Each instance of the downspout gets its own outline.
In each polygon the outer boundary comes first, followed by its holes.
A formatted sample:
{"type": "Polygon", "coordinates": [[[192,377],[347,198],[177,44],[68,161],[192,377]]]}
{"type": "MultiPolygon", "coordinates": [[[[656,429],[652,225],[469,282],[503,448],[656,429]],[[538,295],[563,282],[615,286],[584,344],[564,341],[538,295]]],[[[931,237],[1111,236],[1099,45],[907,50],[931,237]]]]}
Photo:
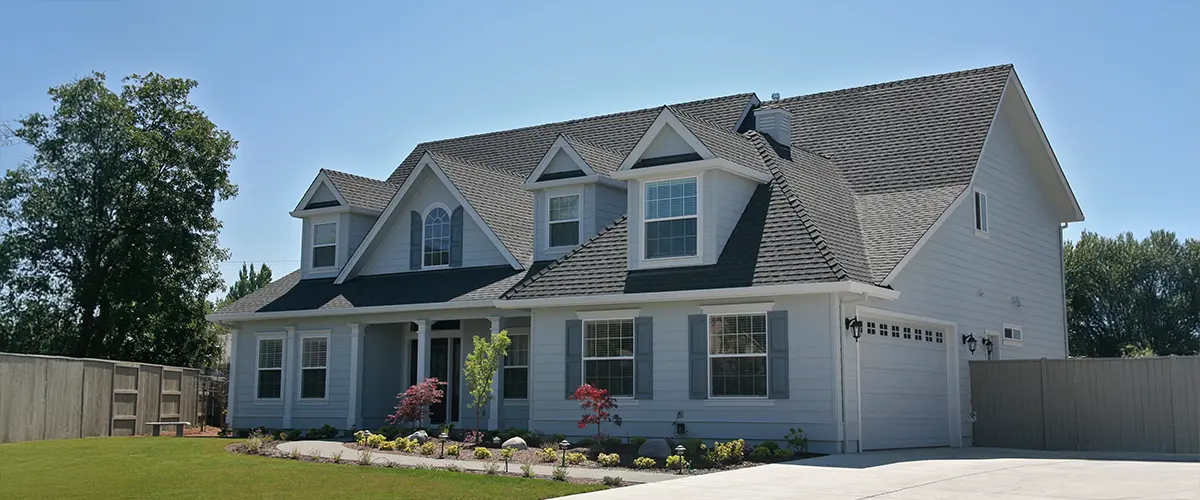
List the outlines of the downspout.
{"type": "MultiPolygon", "coordinates": [[[[840,376],[838,383],[840,395],[838,431],[841,448],[844,454],[849,452],[849,440],[846,431],[848,423],[846,413],[848,390],[844,382],[846,377],[845,354],[846,347],[845,343],[844,320],[847,316],[846,305],[865,304],[869,301],[869,295],[863,294],[858,299],[843,301],[840,295],[835,294],[837,317],[835,323],[835,329],[838,339],[838,357],[835,361],[837,365],[840,376]]],[[[861,400],[859,404],[859,437],[858,443],[853,453],[861,453],[861,400]]],[[[861,383],[857,375],[856,382],[857,386],[855,390],[861,399],[861,383]]],[[[856,366],[861,361],[856,354],[856,366]]],[[[857,348],[857,341],[854,346],[857,348]]]]}
{"type": "Polygon", "coordinates": [[[844,335],[843,331],[844,317],[842,307],[841,294],[834,293],[830,295],[830,311],[832,332],[836,340],[833,344],[834,354],[832,361],[834,365],[834,391],[839,397],[834,406],[834,416],[837,426],[838,453],[846,453],[847,443],[845,430],[846,424],[845,409],[846,405],[844,357],[844,335]]]}
{"type": "Polygon", "coordinates": [[[1069,323],[1067,315],[1066,281],[1065,276],[1065,254],[1063,233],[1070,223],[1061,223],[1059,237],[1060,269],[1060,279],[1062,299],[1062,303],[1064,342],[1064,358],[1070,357],[1069,342],[1069,323]]]}

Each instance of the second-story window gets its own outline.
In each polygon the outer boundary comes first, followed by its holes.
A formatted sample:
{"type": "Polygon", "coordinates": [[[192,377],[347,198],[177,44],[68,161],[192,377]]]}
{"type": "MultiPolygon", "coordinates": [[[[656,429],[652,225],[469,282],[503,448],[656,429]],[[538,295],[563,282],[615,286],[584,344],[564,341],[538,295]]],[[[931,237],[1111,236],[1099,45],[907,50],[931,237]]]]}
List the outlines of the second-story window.
{"type": "Polygon", "coordinates": [[[423,267],[436,267],[449,265],[450,253],[451,216],[444,208],[435,207],[427,215],[424,222],[423,241],[423,267]]]}
{"type": "Polygon", "coordinates": [[[336,260],[337,234],[337,222],[313,224],[312,268],[322,268],[335,266],[336,260]]]}
{"type": "Polygon", "coordinates": [[[549,247],[568,247],[577,245],[579,241],[579,195],[571,195],[549,197],[548,217],[549,223],[549,247]]]}
{"type": "Polygon", "coordinates": [[[645,209],[644,213],[645,225],[645,259],[697,256],[697,177],[647,182],[644,193],[645,209]]]}

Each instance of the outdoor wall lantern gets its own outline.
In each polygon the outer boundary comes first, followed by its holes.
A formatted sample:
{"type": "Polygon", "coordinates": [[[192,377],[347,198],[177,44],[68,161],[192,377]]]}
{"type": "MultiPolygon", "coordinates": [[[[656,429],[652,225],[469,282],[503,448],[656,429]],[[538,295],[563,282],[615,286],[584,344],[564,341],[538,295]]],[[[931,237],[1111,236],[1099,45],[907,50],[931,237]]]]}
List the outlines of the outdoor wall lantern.
{"type": "Polygon", "coordinates": [[[977,341],[973,334],[966,334],[962,336],[962,343],[968,346],[968,349],[972,355],[975,353],[977,345],[977,341]]]}
{"type": "Polygon", "coordinates": [[[857,316],[853,318],[845,318],[845,327],[852,335],[856,342],[860,339],[862,333],[863,323],[857,316]]]}
{"type": "Polygon", "coordinates": [[[982,340],[982,344],[985,348],[986,354],[988,359],[991,359],[994,347],[994,343],[990,337],[986,337],[982,340]]]}

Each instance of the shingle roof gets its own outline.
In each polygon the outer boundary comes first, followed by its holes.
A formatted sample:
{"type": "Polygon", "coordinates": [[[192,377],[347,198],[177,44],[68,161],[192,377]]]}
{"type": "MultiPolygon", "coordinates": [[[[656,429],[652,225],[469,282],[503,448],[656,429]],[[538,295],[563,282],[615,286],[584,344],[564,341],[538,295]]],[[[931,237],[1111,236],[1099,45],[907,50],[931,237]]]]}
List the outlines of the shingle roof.
{"type": "Polygon", "coordinates": [[[590,142],[563,134],[563,138],[596,173],[607,176],[617,171],[625,156],[612,151],[590,142]]]}
{"type": "Polygon", "coordinates": [[[755,146],[744,137],[729,129],[723,129],[716,125],[695,117],[674,107],[669,107],[672,113],[706,146],[717,156],[762,172],[767,172],[763,159],[756,150],[755,146]]]}
{"type": "Polygon", "coordinates": [[[518,261],[526,265],[533,261],[533,223],[532,218],[533,196],[531,192],[521,189],[524,179],[511,173],[431,150],[430,154],[446,174],[452,184],[458,189],[486,223],[518,261]]]}
{"type": "Polygon", "coordinates": [[[339,193],[349,205],[376,210],[383,210],[393,196],[399,189],[399,185],[388,182],[328,169],[321,169],[339,193]]]}

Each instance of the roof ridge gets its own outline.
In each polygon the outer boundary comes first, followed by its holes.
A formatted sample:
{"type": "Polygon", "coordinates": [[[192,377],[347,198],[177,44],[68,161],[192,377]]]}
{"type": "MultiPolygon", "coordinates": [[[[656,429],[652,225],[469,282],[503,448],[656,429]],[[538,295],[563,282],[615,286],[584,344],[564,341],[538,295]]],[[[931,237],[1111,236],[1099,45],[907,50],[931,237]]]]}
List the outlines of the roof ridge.
{"type": "Polygon", "coordinates": [[[619,218],[607,225],[586,241],[552,262],[532,276],[530,276],[520,281],[507,291],[500,296],[500,300],[506,300],[509,296],[522,290],[535,282],[541,277],[557,267],[567,259],[593,244],[600,238],[616,228],[617,225],[627,220],[627,215],[619,218]]]}
{"type": "Polygon", "coordinates": [[[751,130],[747,132],[748,137],[759,153],[770,172],[774,181],[779,187],[795,212],[832,272],[839,281],[848,280],[849,275],[829,246],[816,225],[799,199],[791,189],[776,162],[768,151],[774,151],[761,135],[755,131],[751,130]]]}
{"type": "Polygon", "coordinates": [[[710,121],[696,116],[692,114],[679,109],[673,105],[665,105],[664,107],[671,111],[672,113],[697,122],[702,125],[708,126],[714,129],[729,133],[736,135],[740,135],[735,132],[710,121]]]}
{"type": "Polygon", "coordinates": [[[378,183],[391,185],[394,184],[386,180],[382,180],[364,176],[336,170],[327,168],[321,168],[320,171],[327,173],[331,173],[335,174],[378,183]]]}
{"type": "Polygon", "coordinates": [[[479,168],[499,174],[515,178],[520,181],[524,181],[524,177],[518,174],[502,168],[489,165],[478,161],[466,159],[455,155],[434,150],[426,149],[425,151],[431,155],[444,157],[453,161],[459,162],[467,166],[479,168]]]}
{"type": "Polygon", "coordinates": [[[589,140],[585,139],[565,133],[560,133],[560,135],[569,141],[579,143],[614,155],[621,156],[619,153],[589,140]]]}
{"type": "Polygon", "coordinates": [[[842,89],[833,90],[801,95],[770,101],[762,104],[775,105],[787,102],[793,102],[811,98],[885,88],[966,75],[988,72],[1003,69],[1010,70],[1014,67],[1012,63],[1003,64],[937,74],[921,76],[842,89]]]}

